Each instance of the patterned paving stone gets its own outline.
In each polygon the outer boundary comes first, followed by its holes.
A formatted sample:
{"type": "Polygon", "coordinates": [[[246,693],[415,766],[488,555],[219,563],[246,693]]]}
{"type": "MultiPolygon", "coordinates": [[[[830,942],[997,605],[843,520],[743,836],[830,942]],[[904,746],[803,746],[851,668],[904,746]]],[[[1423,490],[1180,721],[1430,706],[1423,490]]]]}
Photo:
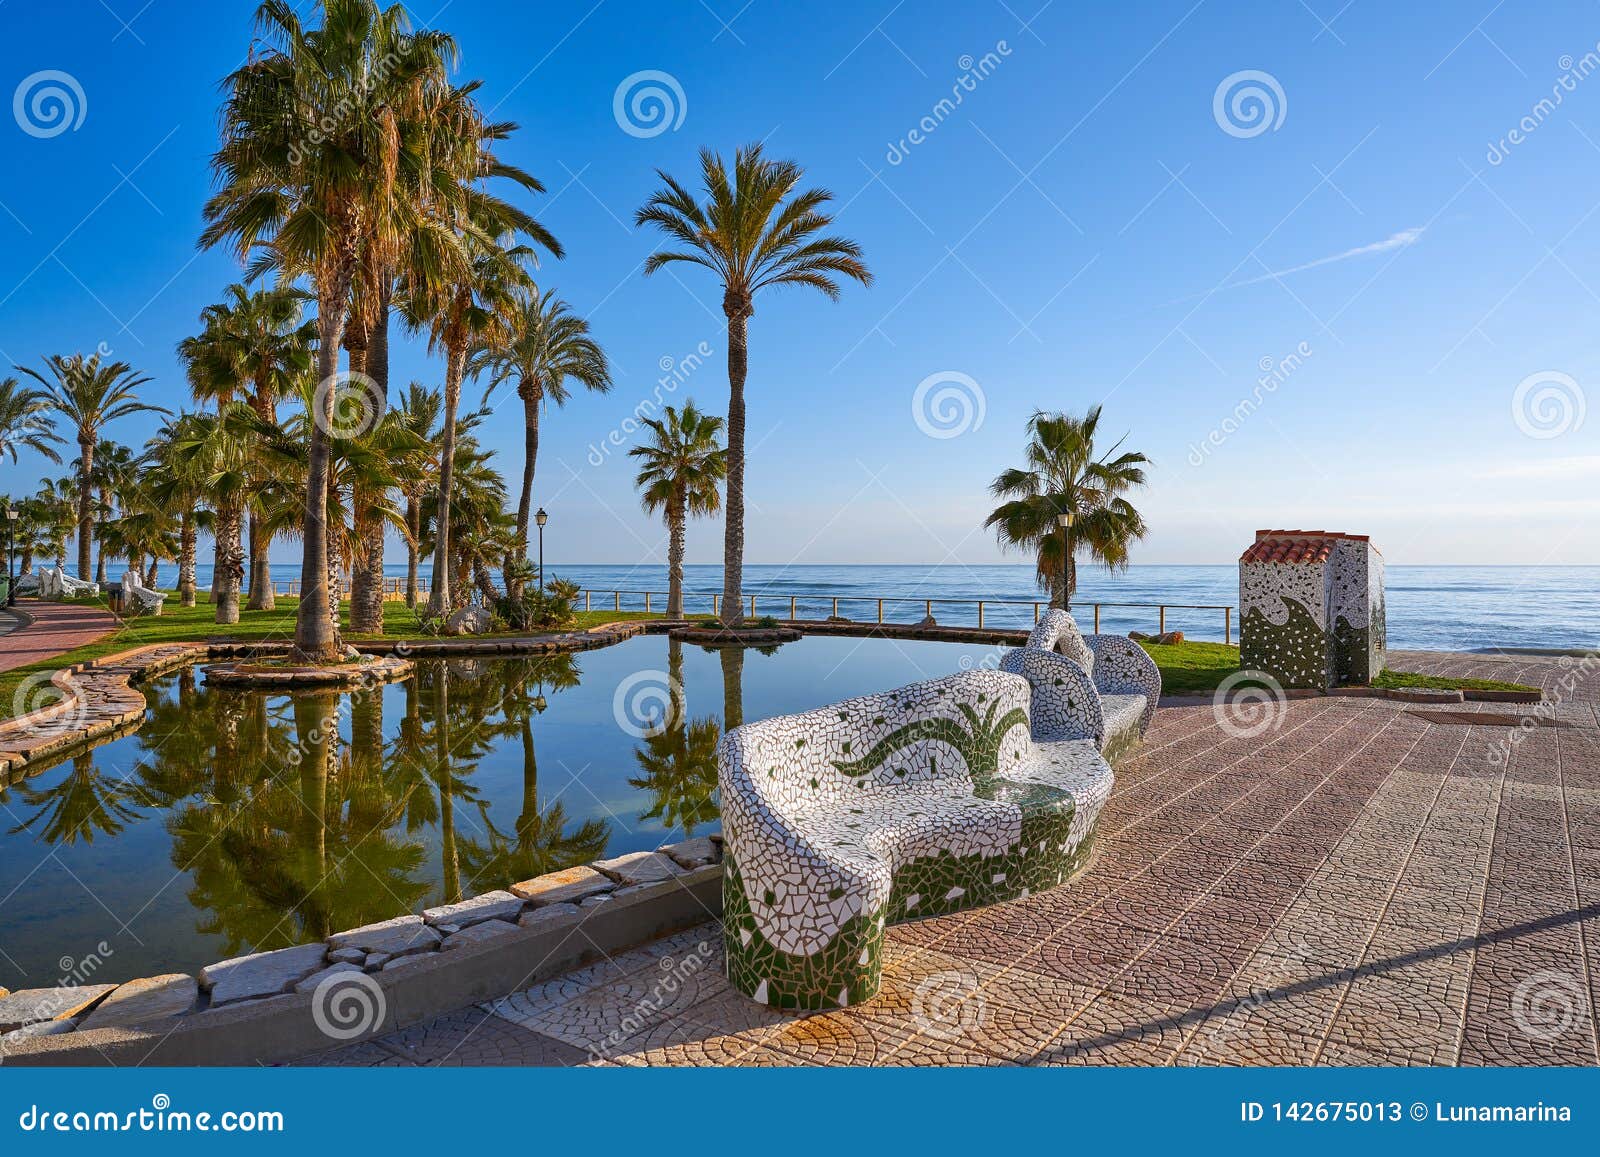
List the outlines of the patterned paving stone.
{"type": "Polygon", "coordinates": [[[526,1029],[473,1007],[379,1039],[383,1046],[416,1065],[455,1066],[503,1065],[548,1067],[580,1064],[589,1059],[581,1049],[526,1029]]]}

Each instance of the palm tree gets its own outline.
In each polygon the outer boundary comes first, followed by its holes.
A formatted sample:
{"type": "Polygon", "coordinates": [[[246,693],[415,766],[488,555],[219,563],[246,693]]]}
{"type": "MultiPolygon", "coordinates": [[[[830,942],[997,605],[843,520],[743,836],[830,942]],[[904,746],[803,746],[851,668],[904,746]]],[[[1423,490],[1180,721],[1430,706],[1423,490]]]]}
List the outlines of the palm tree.
{"type": "Polygon", "coordinates": [[[1027,424],[1029,439],[1024,452],[1026,466],[1004,470],[990,486],[993,496],[1007,499],[986,518],[984,526],[995,530],[1002,549],[1022,549],[1034,552],[1039,586],[1050,592],[1052,603],[1066,609],[1076,588],[1077,553],[1086,548],[1091,558],[1113,569],[1127,565],[1129,547],[1147,532],[1143,516],[1122,496],[1133,487],[1145,485],[1145,454],[1119,451],[1121,440],[1101,454],[1094,445],[1102,407],[1094,405],[1082,419],[1062,413],[1035,412],[1027,424]],[[1063,526],[1062,515],[1071,516],[1063,526]]]}
{"type": "MultiPolygon", "coordinates": [[[[102,437],[95,448],[92,481],[99,497],[97,516],[100,524],[108,524],[112,518],[138,506],[141,481],[134,453],[129,447],[102,437]]],[[[108,559],[123,556],[121,545],[109,550],[103,538],[96,536],[100,546],[97,551],[95,581],[103,586],[108,582],[108,559]]]]}
{"type": "Polygon", "coordinates": [[[0,380],[0,460],[8,456],[17,464],[20,449],[32,449],[53,463],[60,463],[60,457],[53,447],[63,441],[54,431],[54,423],[49,414],[54,405],[48,391],[19,386],[17,378],[10,377],[0,380]]]}
{"type": "Polygon", "coordinates": [[[77,475],[78,523],[78,578],[88,581],[91,569],[91,539],[94,521],[94,490],[93,479],[96,447],[102,429],[113,422],[140,412],[167,414],[169,410],[137,401],[137,391],[151,379],[140,375],[124,362],[106,362],[98,352],[92,355],[52,355],[44,360],[49,377],[31,368],[17,367],[46,387],[50,402],[75,429],[79,450],[77,475]]]}
{"type": "MultiPolygon", "coordinates": [[[[224,289],[224,300],[201,311],[202,333],[179,342],[178,353],[186,363],[189,382],[196,400],[226,405],[242,390],[245,399],[262,422],[275,422],[277,401],[294,393],[297,382],[310,373],[317,332],[316,322],[303,319],[306,293],[289,286],[251,291],[238,283],[224,289]]],[[[254,505],[249,513],[249,609],[271,609],[274,604],[269,563],[271,535],[254,505]]]]}
{"type": "MultiPolygon", "coordinates": [[[[481,346],[469,358],[468,376],[490,375],[484,396],[485,405],[496,387],[512,380],[524,408],[525,436],[524,467],[516,521],[515,557],[518,562],[526,561],[533,485],[538,451],[541,404],[547,400],[563,407],[570,395],[566,385],[568,379],[593,392],[604,393],[611,389],[610,367],[600,345],[589,336],[588,321],[570,312],[568,305],[551,291],[529,295],[517,304],[505,342],[481,346]]],[[[508,597],[520,599],[522,567],[506,565],[504,576],[508,597]]]]}
{"type": "Polygon", "coordinates": [[[244,575],[244,554],[241,538],[242,516],[255,482],[253,446],[258,433],[258,421],[249,407],[240,401],[224,405],[218,412],[192,415],[175,440],[172,452],[184,472],[200,480],[213,505],[215,622],[228,625],[239,622],[241,588],[244,575]]]}
{"type": "MultiPolygon", "coordinates": [[[[228,97],[222,115],[223,142],[212,161],[221,186],[206,206],[202,248],[228,242],[242,262],[256,254],[261,265],[276,268],[282,281],[309,275],[318,308],[317,380],[323,384],[335,381],[349,298],[364,246],[375,245],[370,226],[397,219],[392,207],[401,196],[402,125],[434,88],[444,85],[456,50],[452,38],[436,32],[411,33],[401,4],[381,11],[375,0],[322,0],[323,27],[307,30],[287,0],[265,0],[255,19],[264,46],[227,78],[228,97]]],[[[330,429],[336,392],[330,387],[319,392],[316,419],[310,424],[300,600],[293,648],[297,661],[325,661],[338,652],[338,624],[328,607],[330,429]]]]}
{"type": "MultiPolygon", "coordinates": [[[[434,470],[442,440],[439,420],[443,406],[442,393],[412,381],[396,412],[398,419],[412,435],[429,447],[430,454],[426,469],[414,472],[400,481],[405,504],[408,555],[405,600],[408,607],[415,608],[418,597],[419,558],[422,540],[421,502],[428,489],[428,480],[434,470]]],[[[464,430],[471,419],[458,420],[458,430],[464,430]]]]}
{"type": "Polygon", "coordinates": [[[435,563],[427,612],[430,618],[444,618],[453,608],[448,568],[438,564],[452,557],[451,498],[454,476],[459,398],[468,355],[473,346],[501,340],[519,293],[531,285],[525,265],[534,256],[531,247],[504,243],[509,234],[492,222],[474,222],[474,231],[461,240],[466,259],[435,280],[414,279],[408,284],[403,313],[413,331],[428,331],[430,349],[443,352],[446,362],[442,445],[439,467],[439,515],[435,535],[435,563]]]}
{"type": "Polygon", "coordinates": [[[742,620],[742,568],[744,537],[745,407],[744,393],[748,363],[747,329],[757,292],[769,286],[801,286],[817,289],[833,301],[841,294],[837,277],[847,277],[866,285],[872,280],[856,242],[821,232],[833,223],[823,208],[833,195],[823,188],[796,192],[804,172],[795,162],[768,160],[758,143],[737,150],[731,177],[721,157],[709,149],[700,150],[701,176],[707,200],[704,205],[667,173],[657,170],[664,185],[636,214],[636,225],[652,224],[684,248],[653,253],[644,266],[647,276],[673,263],[685,262],[709,268],[724,285],[723,308],[727,320],[729,388],[724,583],[721,616],[732,627],[742,620]]]}
{"type": "Polygon", "coordinates": [[[212,528],[210,512],[200,508],[208,497],[207,475],[203,463],[197,462],[196,456],[181,453],[178,447],[202,433],[196,428],[196,414],[182,414],[166,423],[158,434],[148,442],[144,453],[147,506],[176,513],[178,522],[178,590],[182,607],[196,606],[196,559],[199,530],[212,528]]]}
{"type": "Polygon", "coordinates": [[[687,517],[711,515],[720,508],[719,485],[727,475],[727,452],[717,443],[724,421],[702,413],[687,399],[681,413],[671,405],[665,407],[660,418],[643,421],[653,439],[630,449],[629,454],[642,460],[634,483],[641,491],[641,504],[647,512],[664,511],[669,533],[668,563],[669,579],[667,618],[683,618],[683,571],[687,517]]]}

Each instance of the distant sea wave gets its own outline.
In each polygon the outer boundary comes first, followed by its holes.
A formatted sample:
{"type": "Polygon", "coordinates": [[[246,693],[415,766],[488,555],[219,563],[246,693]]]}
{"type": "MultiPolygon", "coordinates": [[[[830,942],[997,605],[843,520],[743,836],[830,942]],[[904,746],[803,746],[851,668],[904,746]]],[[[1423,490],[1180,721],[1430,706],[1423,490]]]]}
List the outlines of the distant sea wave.
{"type": "MultiPolygon", "coordinates": [[[[1600,648],[1600,567],[1515,567],[1393,566],[1387,570],[1388,638],[1392,648],[1471,650],[1506,648],[1600,648]]],[[[976,599],[992,600],[985,610],[986,625],[1024,625],[1032,620],[1032,603],[1042,599],[1029,566],[823,565],[790,566],[754,565],[744,568],[744,591],[756,596],[757,614],[787,615],[790,596],[798,597],[801,615],[825,616],[840,597],[839,613],[854,618],[876,618],[876,598],[885,598],[885,619],[910,622],[923,618],[926,600],[957,599],[963,604],[933,604],[934,618],[945,623],[974,622],[976,599]]],[[[1237,572],[1234,566],[1135,565],[1114,576],[1092,566],[1081,569],[1074,610],[1087,629],[1092,623],[1092,603],[1168,603],[1167,627],[1198,639],[1222,638],[1223,612],[1176,609],[1177,604],[1232,606],[1237,604],[1237,572]]],[[[547,574],[577,581],[590,590],[666,591],[664,566],[572,565],[547,562],[547,574]]],[[[721,591],[721,566],[688,566],[685,581],[691,615],[711,612],[711,595],[721,591]]],[[[1101,606],[1102,631],[1156,630],[1156,610],[1101,606]]],[[[275,581],[288,582],[299,578],[298,563],[277,563],[271,568],[275,581]]],[[[160,586],[176,585],[176,569],[167,565],[159,571],[160,586]]],[[[390,578],[404,577],[405,564],[390,565],[385,570],[390,578]]],[[[625,608],[639,609],[641,596],[624,596],[625,608]]],[[[210,567],[198,567],[201,584],[210,583],[210,567]]],[[[1237,612],[1230,625],[1237,642],[1237,612]]]]}

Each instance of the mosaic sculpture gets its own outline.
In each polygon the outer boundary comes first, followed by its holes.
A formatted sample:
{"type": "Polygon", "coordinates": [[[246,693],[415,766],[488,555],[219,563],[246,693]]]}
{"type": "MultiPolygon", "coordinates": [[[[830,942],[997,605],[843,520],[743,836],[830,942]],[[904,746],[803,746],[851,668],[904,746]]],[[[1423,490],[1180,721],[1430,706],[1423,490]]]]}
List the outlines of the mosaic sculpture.
{"type": "Polygon", "coordinates": [[[1320,689],[1347,684],[1365,684],[1383,670],[1385,649],[1384,567],[1381,554],[1366,536],[1321,531],[1261,530],[1239,559],[1241,667],[1266,673],[1283,686],[1320,689]]]}
{"type": "Polygon", "coordinates": [[[985,905],[1056,886],[1087,861],[1095,820],[1111,790],[1114,775],[1088,730],[1063,717],[1043,740],[1030,725],[1031,688],[1024,678],[1004,672],[976,670],[733,729],[719,746],[719,781],[725,844],[724,923],[729,979],[756,1002],[789,1009],[819,1009],[854,1005],[877,993],[886,925],[985,905]]]}
{"type": "Polygon", "coordinates": [[[166,594],[145,586],[137,570],[129,569],[119,582],[126,609],[137,614],[161,615],[166,594]]]}
{"type": "MultiPolygon", "coordinates": [[[[39,597],[46,599],[59,599],[76,597],[82,595],[99,595],[99,587],[97,583],[82,580],[72,577],[62,567],[41,567],[38,573],[37,586],[39,597]]],[[[19,582],[19,593],[28,588],[19,582]]]]}
{"type": "Polygon", "coordinates": [[[1149,726],[1161,694],[1161,677],[1155,662],[1135,641],[1121,636],[1099,634],[1083,637],[1070,613],[1058,608],[1045,613],[1022,648],[1008,651],[1000,663],[1001,670],[1023,675],[1033,688],[1032,715],[1035,737],[1052,739],[1061,728],[1075,728],[1092,737],[1108,758],[1114,758],[1138,742],[1149,726]]]}

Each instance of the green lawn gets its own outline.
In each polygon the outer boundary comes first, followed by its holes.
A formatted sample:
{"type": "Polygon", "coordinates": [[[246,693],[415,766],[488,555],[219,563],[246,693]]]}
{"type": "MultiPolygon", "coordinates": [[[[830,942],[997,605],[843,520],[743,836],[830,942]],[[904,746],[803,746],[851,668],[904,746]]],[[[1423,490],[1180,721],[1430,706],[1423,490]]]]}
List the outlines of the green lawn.
{"type": "MultiPolygon", "coordinates": [[[[287,641],[292,637],[298,598],[279,597],[274,611],[242,611],[238,624],[223,626],[214,622],[214,607],[202,597],[195,607],[180,607],[176,595],[170,596],[160,616],[135,618],[125,621],[123,627],[102,639],[51,659],[0,674],[0,719],[12,717],[17,686],[34,675],[145,645],[197,641],[219,638],[241,641],[287,641]]],[[[385,637],[423,638],[416,613],[401,601],[384,603],[385,637]]],[[[638,612],[617,612],[608,610],[576,613],[577,627],[588,627],[614,621],[659,617],[638,612]]],[[[49,693],[32,698],[32,706],[42,706],[49,701],[49,693]]],[[[346,635],[351,641],[374,636],[346,635]]],[[[341,619],[348,626],[348,603],[341,619]]],[[[84,600],[104,605],[103,598],[84,600]]]]}
{"type": "Polygon", "coordinates": [[[1538,691],[1535,687],[1517,683],[1475,678],[1457,678],[1395,671],[1386,668],[1372,684],[1376,687],[1394,689],[1490,690],[1495,691],[1538,691]]]}
{"type": "MultiPolygon", "coordinates": [[[[1186,642],[1175,645],[1141,644],[1157,663],[1162,675],[1164,694],[1203,694],[1212,692],[1229,675],[1240,669],[1238,647],[1215,643],[1186,642]]],[[[1423,675],[1385,669],[1371,685],[1387,689],[1412,688],[1476,690],[1533,691],[1537,689],[1520,684],[1483,679],[1423,675]]]]}

